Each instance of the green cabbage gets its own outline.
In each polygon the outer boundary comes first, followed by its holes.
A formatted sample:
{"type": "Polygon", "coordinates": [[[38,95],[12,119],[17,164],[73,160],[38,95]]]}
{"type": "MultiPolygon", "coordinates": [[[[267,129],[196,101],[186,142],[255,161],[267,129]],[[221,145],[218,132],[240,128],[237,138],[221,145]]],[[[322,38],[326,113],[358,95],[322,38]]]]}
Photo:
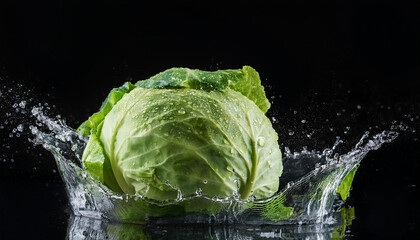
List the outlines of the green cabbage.
{"type": "Polygon", "coordinates": [[[253,68],[246,66],[237,70],[221,70],[213,72],[180,68],[172,68],[135,84],[128,83],[111,91],[98,112],[94,114],[78,128],[79,133],[90,137],[82,158],[83,165],[91,175],[114,191],[140,195],[159,200],[176,199],[179,190],[183,195],[195,194],[200,188],[203,195],[222,198],[230,196],[237,190],[241,199],[247,199],[252,196],[258,199],[272,196],[278,189],[280,176],[283,170],[281,153],[277,142],[278,137],[265,113],[270,107],[258,74],[253,68]]]}

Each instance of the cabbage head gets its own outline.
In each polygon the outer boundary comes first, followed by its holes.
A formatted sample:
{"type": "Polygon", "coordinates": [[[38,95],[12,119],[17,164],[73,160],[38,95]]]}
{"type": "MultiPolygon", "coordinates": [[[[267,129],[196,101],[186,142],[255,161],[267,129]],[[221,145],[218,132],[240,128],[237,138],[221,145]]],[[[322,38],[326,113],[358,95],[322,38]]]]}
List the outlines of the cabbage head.
{"type": "Polygon", "coordinates": [[[92,176],[114,191],[143,196],[159,200],[177,199],[178,190],[185,196],[201,191],[203,195],[222,198],[229,197],[237,191],[241,199],[247,199],[253,196],[258,199],[270,197],[278,190],[280,176],[282,172],[282,156],[277,142],[278,137],[265,113],[270,107],[258,74],[253,68],[246,66],[241,69],[233,70],[205,71],[182,68],[172,68],[135,84],[127,83],[111,91],[99,110],[80,126],[78,130],[83,135],[90,136],[82,158],[83,165],[92,176]]]}

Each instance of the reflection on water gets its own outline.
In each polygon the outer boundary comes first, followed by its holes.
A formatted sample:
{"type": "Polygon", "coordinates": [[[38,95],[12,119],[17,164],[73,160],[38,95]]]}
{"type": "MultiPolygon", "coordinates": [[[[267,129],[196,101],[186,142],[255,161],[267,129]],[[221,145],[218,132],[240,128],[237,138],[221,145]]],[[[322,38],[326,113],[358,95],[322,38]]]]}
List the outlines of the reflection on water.
{"type": "Polygon", "coordinates": [[[67,240],[98,239],[119,239],[123,240],[134,239],[322,239],[344,239],[346,227],[349,226],[354,218],[354,209],[350,209],[342,208],[341,210],[330,215],[332,220],[330,224],[308,224],[270,225],[247,225],[235,224],[231,225],[219,224],[183,224],[175,223],[162,225],[154,223],[149,223],[145,225],[113,223],[96,219],[72,215],[69,220],[67,235],[67,240]]]}

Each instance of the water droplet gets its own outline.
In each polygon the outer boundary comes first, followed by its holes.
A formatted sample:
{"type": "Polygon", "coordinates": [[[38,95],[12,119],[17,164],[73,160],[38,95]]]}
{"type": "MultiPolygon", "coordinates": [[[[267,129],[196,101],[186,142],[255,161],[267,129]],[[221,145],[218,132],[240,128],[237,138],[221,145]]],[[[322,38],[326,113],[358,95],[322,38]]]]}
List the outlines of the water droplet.
{"type": "Polygon", "coordinates": [[[256,196],[255,195],[251,195],[249,199],[251,201],[255,201],[256,200],[256,196]]]}
{"type": "Polygon", "coordinates": [[[177,112],[181,115],[185,114],[186,112],[184,110],[180,110],[177,112]]]}
{"type": "Polygon", "coordinates": [[[306,120],[304,119],[302,120],[301,121],[302,124],[306,123],[306,120]]]}
{"type": "Polygon", "coordinates": [[[293,134],[295,133],[291,130],[289,130],[289,134],[288,132],[289,136],[295,135],[293,134]]]}
{"type": "Polygon", "coordinates": [[[202,189],[201,188],[197,188],[196,193],[197,196],[202,196],[202,189]]]}
{"type": "Polygon", "coordinates": [[[272,117],[273,124],[274,123],[278,123],[278,120],[274,117],[272,117]]]}
{"type": "Polygon", "coordinates": [[[182,201],[183,197],[183,196],[180,190],[178,190],[177,197],[176,201],[182,201]]]}
{"type": "Polygon", "coordinates": [[[207,184],[207,180],[205,178],[203,181],[204,184],[207,184]]]}
{"type": "Polygon", "coordinates": [[[26,106],[26,101],[24,100],[20,102],[19,105],[21,108],[25,108],[26,106]]]}
{"type": "Polygon", "coordinates": [[[257,140],[258,145],[260,146],[264,146],[265,142],[265,139],[263,137],[259,137],[257,140]]]}

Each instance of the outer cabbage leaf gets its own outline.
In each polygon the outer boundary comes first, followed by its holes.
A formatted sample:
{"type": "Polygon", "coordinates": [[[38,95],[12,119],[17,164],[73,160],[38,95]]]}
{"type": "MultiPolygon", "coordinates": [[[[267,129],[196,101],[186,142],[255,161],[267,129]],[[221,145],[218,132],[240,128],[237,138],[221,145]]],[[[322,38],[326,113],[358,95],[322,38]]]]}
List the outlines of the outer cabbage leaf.
{"type": "Polygon", "coordinates": [[[228,87],[241,93],[256,104],[265,114],[270,107],[270,104],[265,95],[264,88],[261,84],[260,78],[258,72],[253,68],[245,65],[242,69],[231,70],[206,71],[184,68],[171,68],[154,76],[147,80],[137,82],[135,85],[139,87],[150,88],[148,89],[175,87],[210,90],[224,90],[228,87]]]}
{"type": "Polygon", "coordinates": [[[265,95],[264,87],[261,85],[261,81],[258,72],[253,68],[248,66],[244,66],[242,70],[242,74],[240,78],[236,81],[232,80],[230,82],[229,87],[241,93],[252,101],[265,113],[267,112],[271,105],[265,95]]]}
{"type": "Polygon", "coordinates": [[[346,175],[336,192],[339,194],[342,200],[346,200],[350,191],[353,180],[355,176],[355,174],[357,170],[360,165],[358,164],[346,175]]]}
{"type": "Polygon", "coordinates": [[[213,90],[223,90],[227,88],[229,84],[229,79],[236,79],[241,78],[242,73],[241,70],[221,70],[212,72],[200,70],[195,70],[187,68],[171,68],[156,75],[146,80],[137,82],[135,85],[139,87],[147,88],[151,89],[158,88],[179,87],[186,88],[198,89],[213,90]]]}
{"type": "Polygon", "coordinates": [[[83,154],[82,159],[84,166],[95,179],[104,182],[104,176],[103,172],[104,168],[105,157],[102,146],[96,134],[91,134],[90,138],[83,154]]]}
{"type": "Polygon", "coordinates": [[[224,91],[209,91],[184,88],[170,89],[148,89],[140,87],[135,89],[121,99],[108,114],[104,122],[100,137],[105,153],[109,157],[116,180],[123,191],[130,194],[140,194],[150,198],[162,200],[177,198],[178,188],[183,195],[194,194],[199,187],[204,194],[210,196],[226,197],[232,195],[237,189],[238,183],[241,198],[246,199],[252,195],[259,199],[273,195],[277,190],[282,169],[281,155],[277,141],[278,137],[269,120],[255,104],[243,95],[228,88],[224,91]]]}
{"type": "Polygon", "coordinates": [[[117,192],[122,192],[113,174],[108,156],[104,152],[102,144],[99,139],[98,134],[101,130],[105,117],[117,102],[121,100],[126,93],[128,93],[136,87],[128,82],[118,88],[114,88],[108,95],[102,104],[99,111],[91,116],[91,117],[79,126],[78,132],[84,135],[91,135],[82,157],[83,166],[94,178],[104,183],[113,190],[117,192]]]}
{"type": "Polygon", "coordinates": [[[129,92],[136,87],[129,82],[127,82],[119,88],[115,88],[111,90],[107,97],[102,104],[98,112],[93,114],[89,119],[82,123],[77,130],[81,135],[87,136],[91,134],[96,132],[98,127],[103,121],[105,117],[113,107],[125,94],[129,92]]]}
{"type": "Polygon", "coordinates": [[[97,180],[101,181],[103,183],[111,189],[116,192],[122,192],[122,191],[117,182],[114,176],[112,169],[111,164],[108,157],[104,152],[102,144],[98,138],[96,134],[92,134],[89,139],[89,141],[82,156],[82,160],[84,168],[89,172],[91,176],[97,180]]]}

